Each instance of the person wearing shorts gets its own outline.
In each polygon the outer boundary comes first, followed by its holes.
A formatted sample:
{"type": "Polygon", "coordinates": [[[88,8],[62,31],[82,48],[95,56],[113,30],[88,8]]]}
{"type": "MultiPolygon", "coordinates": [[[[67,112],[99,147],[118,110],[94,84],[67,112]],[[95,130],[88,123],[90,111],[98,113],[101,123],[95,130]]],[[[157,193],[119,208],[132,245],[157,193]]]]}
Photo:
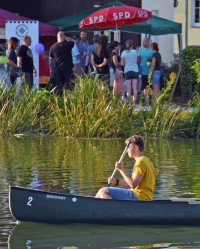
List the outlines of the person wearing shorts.
{"type": "Polygon", "coordinates": [[[153,51],[152,61],[148,78],[151,82],[152,86],[152,94],[151,92],[152,99],[155,99],[156,95],[158,95],[160,91],[160,85],[161,71],[161,67],[163,64],[161,57],[161,53],[160,55],[158,45],[156,42],[154,42],[151,44],[151,48],[153,51]]]}
{"type": "Polygon", "coordinates": [[[134,201],[152,201],[154,193],[155,187],[155,170],[153,165],[150,159],[144,155],[144,141],[142,137],[137,135],[134,135],[126,140],[124,143],[129,144],[127,151],[129,157],[135,159],[135,162],[131,176],[128,175],[124,169],[123,163],[116,162],[115,169],[120,173],[124,180],[113,178],[108,177],[108,184],[114,184],[118,187],[104,187],[100,189],[97,193],[95,197],[105,199],[125,200],[134,201]]]}
{"type": "Polygon", "coordinates": [[[138,88],[137,90],[138,80],[138,57],[138,52],[134,49],[133,48],[133,41],[131,40],[127,40],[126,43],[126,49],[122,52],[121,57],[121,65],[124,66],[124,76],[126,80],[127,88],[127,97],[130,98],[131,98],[131,90],[133,90],[133,103],[134,105],[137,98],[137,94],[138,88]]]}
{"type": "Polygon", "coordinates": [[[142,89],[140,90],[144,91],[145,102],[147,105],[148,101],[148,93],[146,89],[148,85],[148,77],[150,69],[150,68],[147,64],[147,60],[152,58],[153,52],[150,46],[150,39],[148,37],[144,37],[142,43],[143,43],[141,47],[139,49],[139,57],[142,67],[142,89]]]}

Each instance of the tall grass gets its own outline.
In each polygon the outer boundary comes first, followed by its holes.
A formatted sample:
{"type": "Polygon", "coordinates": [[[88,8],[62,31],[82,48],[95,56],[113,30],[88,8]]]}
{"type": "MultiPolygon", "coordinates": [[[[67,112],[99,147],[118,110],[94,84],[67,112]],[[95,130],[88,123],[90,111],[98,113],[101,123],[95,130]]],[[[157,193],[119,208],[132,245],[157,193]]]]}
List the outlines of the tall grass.
{"type": "Polygon", "coordinates": [[[102,137],[125,136],[130,133],[131,129],[132,112],[130,108],[124,104],[122,104],[119,97],[114,98],[107,87],[105,87],[103,82],[98,82],[94,79],[88,76],[84,78],[78,78],[78,85],[77,83],[73,92],[65,91],[64,94],[62,102],[55,96],[54,101],[52,101],[50,106],[52,114],[52,118],[50,122],[50,132],[61,135],[70,136],[102,137]]]}
{"type": "Polygon", "coordinates": [[[122,102],[120,96],[114,97],[109,89],[105,86],[103,82],[98,82],[93,78],[89,76],[78,78],[73,91],[64,91],[62,98],[55,94],[44,89],[39,91],[31,91],[23,85],[20,92],[19,96],[15,96],[16,91],[15,87],[5,91],[0,90],[0,135],[6,134],[25,133],[39,133],[42,131],[46,133],[60,136],[93,137],[126,137],[138,133],[143,135],[148,134],[152,136],[168,137],[176,135],[179,136],[199,136],[200,132],[200,98],[198,95],[192,103],[196,107],[195,112],[186,113],[182,106],[174,106],[171,102],[170,92],[176,76],[175,74],[171,74],[166,86],[156,98],[150,111],[144,110],[136,113],[133,108],[122,102]]]}
{"type": "Polygon", "coordinates": [[[41,122],[41,118],[45,115],[44,114],[47,109],[49,101],[49,92],[45,91],[31,91],[27,88],[24,85],[21,89],[21,95],[15,98],[16,88],[14,87],[6,91],[0,91],[0,134],[10,134],[28,132],[37,132],[41,127],[46,126],[41,122]]]}
{"type": "Polygon", "coordinates": [[[154,136],[172,136],[174,135],[185,136],[185,131],[188,129],[184,125],[184,123],[187,119],[182,107],[179,105],[174,105],[171,101],[171,90],[176,78],[176,73],[171,73],[169,79],[166,84],[166,87],[162,89],[160,94],[157,96],[153,102],[152,109],[148,111],[139,112],[137,117],[140,122],[140,128],[139,132],[145,134],[145,133],[150,134],[154,136]]]}

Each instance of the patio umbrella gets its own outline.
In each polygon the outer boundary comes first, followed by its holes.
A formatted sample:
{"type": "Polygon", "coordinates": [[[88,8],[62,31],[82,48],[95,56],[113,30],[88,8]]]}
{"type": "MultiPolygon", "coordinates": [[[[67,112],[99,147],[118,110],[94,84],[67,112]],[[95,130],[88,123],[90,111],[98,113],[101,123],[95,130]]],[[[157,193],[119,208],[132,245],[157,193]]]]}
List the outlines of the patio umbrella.
{"type": "Polygon", "coordinates": [[[122,27],[122,24],[126,26],[147,21],[151,16],[151,12],[144,9],[139,8],[131,6],[112,6],[114,7],[110,7],[98,10],[87,17],[80,22],[79,21],[78,27],[81,29],[93,29],[95,28],[100,29],[113,28],[117,28],[115,29],[122,27]]]}

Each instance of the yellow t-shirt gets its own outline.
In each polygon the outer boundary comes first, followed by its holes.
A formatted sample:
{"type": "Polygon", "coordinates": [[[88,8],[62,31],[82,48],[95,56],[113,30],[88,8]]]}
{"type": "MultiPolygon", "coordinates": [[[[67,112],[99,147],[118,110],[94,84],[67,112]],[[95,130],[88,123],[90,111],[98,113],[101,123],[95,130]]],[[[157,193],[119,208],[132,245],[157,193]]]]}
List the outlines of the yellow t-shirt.
{"type": "Polygon", "coordinates": [[[135,189],[131,189],[134,193],[136,197],[140,200],[145,201],[149,201],[153,200],[153,198],[155,187],[155,170],[153,165],[149,158],[145,156],[143,156],[138,159],[137,159],[133,168],[132,177],[134,173],[140,174],[138,175],[142,176],[142,179],[140,183],[135,189]]]}

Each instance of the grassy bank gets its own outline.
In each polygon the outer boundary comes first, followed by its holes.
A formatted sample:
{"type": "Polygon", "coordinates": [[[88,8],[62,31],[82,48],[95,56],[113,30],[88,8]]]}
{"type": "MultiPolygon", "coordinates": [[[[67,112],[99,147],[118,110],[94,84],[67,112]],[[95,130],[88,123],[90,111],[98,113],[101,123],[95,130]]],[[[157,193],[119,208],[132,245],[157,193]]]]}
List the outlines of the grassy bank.
{"type": "Polygon", "coordinates": [[[195,112],[189,113],[184,112],[182,107],[178,106],[174,107],[171,103],[170,92],[176,76],[172,73],[165,89],[163,89],[161,93],[154,102],[151,111],[145,111],[135,112],[132,107],[121,101],[120,97],[114,97],[109,89],[103,87],[103,82],[97,83],[95,79],[88,77],[79,79],[79,86],[76,85],[72,92],[65,91],[62,98],[54,94],[43,89],[39,91],[30,91],[23,87],[19,96],[15,98],[15,87],[5,92],[0,91],[0,131],[1,135],[12,135],[18,133],[43,133],[64,136],[89,137],[126,137],[138,133],[143,135],[148,134],[152,136],[165,136],[198,137],[200,133],[200,127],[199,123],[200,113],[200,97],[196,96],[192,104],[195,106],[195,112]]]}

